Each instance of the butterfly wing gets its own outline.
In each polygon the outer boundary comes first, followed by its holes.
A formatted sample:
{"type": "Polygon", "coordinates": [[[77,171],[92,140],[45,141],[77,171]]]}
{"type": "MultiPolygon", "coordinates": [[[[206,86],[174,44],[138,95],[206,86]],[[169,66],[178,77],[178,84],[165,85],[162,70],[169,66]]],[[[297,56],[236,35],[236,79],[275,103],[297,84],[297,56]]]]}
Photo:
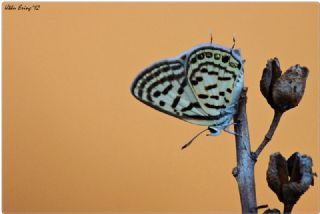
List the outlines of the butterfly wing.
{"type": "Polygon", "coordinates": [[[209,115],[217,118],[212,125],[214,126],[230,124],[232,117],[235,112],[235,107],[243,87],[243,64],[239,50],[234,50],[211,44],[207,44],[193,49],[188,56],[186,65],[187,76],[188,82],[202,109],[209,115]]]}
{"type": "Polygon", "coordinates": [[[139,100],[144,103],[160,111],[188,122],[200,125],[204,125],[209,126],[214,118],[208,116],[208,115],[201,107],[188,83],[185,66],[183,59],[177,58],[175,59],[169,59],[158,62],[147,68],[139,75],[137,77],[133,83],[131,89],[132,94],[139,100]]]}

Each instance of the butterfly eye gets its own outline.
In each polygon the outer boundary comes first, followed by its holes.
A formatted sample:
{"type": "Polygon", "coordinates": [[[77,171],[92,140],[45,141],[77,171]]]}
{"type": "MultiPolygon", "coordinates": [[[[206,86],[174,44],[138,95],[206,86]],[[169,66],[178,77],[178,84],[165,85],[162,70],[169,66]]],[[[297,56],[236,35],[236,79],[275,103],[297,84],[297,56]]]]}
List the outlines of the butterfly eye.
{"type": "Polygon", "coordinates": [[[214,136],[218,135],[220,132],[219,130],[213,127],[211,127],[209,126],[208,128],[211,134],[214,136]]]}
{"type": "Polygon", "coordinates": [[[220,59],[221,55],[217,53],[215,55],[214,53],[214,57],[216,60],[220,59]]]}
{"type": "Polygon", "coordinates": [[[211,133],[215,133],[216,131],[214,128],[210,127],[209,126],[209,130],[211,133]]]}

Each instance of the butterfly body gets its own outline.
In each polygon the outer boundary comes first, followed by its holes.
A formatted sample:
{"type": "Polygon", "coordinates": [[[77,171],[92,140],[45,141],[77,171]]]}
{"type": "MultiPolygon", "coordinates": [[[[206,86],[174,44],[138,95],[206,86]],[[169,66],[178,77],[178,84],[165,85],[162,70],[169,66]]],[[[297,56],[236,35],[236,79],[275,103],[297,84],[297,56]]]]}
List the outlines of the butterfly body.
{"type": "Polygon", "coordinates": [[[199,125],[207,126],[212,135],[216,135],[230,126],[232,118],[236,111],[236,107],[243,85],[243,61],[238,49],[227,48],[219,45],[218,44],[202,44],[194,47],[173,58],[164,59],[146,68],[137,76],[132,85],[131,90],[132,94],[140,101],[162,112],[191,123],[199,125]]]}

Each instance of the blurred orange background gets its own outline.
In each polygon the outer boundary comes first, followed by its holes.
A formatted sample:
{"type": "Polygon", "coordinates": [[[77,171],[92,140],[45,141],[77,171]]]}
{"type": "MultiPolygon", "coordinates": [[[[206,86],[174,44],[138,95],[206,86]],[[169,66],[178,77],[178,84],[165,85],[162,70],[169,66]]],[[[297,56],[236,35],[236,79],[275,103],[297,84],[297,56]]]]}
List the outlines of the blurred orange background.
{"type": "MultiPolygon", "coordinates": [[[[314,163],[314,171],[319,171],[319,3],[313,3],[22,3],[24,5],[41,5],[38,11],[5,10],[6,2],[2,4],[3,26],[3,212],[184,212],[239,213],[241,209],[237,184],[231,172],[236,163],[234,136],[224,133],[217,137],[200,136],[188,149],[181,151],[180,147],[203,128],[166,115],[140,103],[130,93],[131,82],[140,71],[154,62],[164,58],[175,56],[197,44],[210,42],[210,31],[215,42],[231,48],[233,33],[236,38],[236,47],[240,48],[245,59],[245,84],[248,88],[248,114],[252,148],[256,149],[270,125],[273,112],[259,91],[259,83],[263,68],[269,58],[278,57],[283,70],[297,63],[309,68],[310,72],[304,97],[298,107],[285,113],[273,139],[260,156],[255,169],[258,205],[267,204],[272,208],[282,209],[282,205],[267,185],[265,177],[270,154],[279,151],[287,158],[296,151],[310,155],[314,163]]],[[[319,213],[319,178],[315,178],[315,184],[302,197],[294,209],[294,213],[319,213]]],[[[21,3],[10,3],[17,6],[21,3]]]]}

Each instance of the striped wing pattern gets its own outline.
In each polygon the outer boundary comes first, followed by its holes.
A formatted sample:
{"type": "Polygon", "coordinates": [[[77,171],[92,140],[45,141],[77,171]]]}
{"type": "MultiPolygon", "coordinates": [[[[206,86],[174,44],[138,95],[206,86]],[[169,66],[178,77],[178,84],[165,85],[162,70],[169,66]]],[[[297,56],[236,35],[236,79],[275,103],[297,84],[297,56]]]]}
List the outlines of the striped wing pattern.
{"type": "Polygon", "coordinates": [[[133,83],[131,90],[133,95],[142,102],[158,110],[189,122],[200,125],[209,125],[212,123],[211,119],[206,112],[202,109],[188,84],[186,77],[185,67],[183,61],[179,60],[163,60],[151,66],[143,71],[136,79],[133,83]]]}
{"type": "MultiPolygon", "coordinates": [[[[216,48],[210,47],[205,47],[194,50],[189,56],[187,63],[187,73],[189,84],[198,100],[201,108],[211,116],[217,116],[223,114],[227,109],[232,116],[235,110],[235,105],[239,97],[243,84],[242,62],[239,61],[233,56],[231,51],[216,48]]],[[[215,120],[212,125],[217,125],[224,122],[225,118],[221,117],[219,120],[215,120]]]]}
{"type": "Polygon", "coordinates": [[[175,58],[160,61],[152,65],[141,72],[134,81],[131,88],[132,94],[140,101],[162,112],[194,124],[209,126],[225,126],[230,123],[234,111],[234,107],[241,90],[243,82],[242,61],[238,58],[234,57],[230,49],[223,48],[221,49],[217,46],[213,44],[206,44],[195,47],[175,58]]]}

